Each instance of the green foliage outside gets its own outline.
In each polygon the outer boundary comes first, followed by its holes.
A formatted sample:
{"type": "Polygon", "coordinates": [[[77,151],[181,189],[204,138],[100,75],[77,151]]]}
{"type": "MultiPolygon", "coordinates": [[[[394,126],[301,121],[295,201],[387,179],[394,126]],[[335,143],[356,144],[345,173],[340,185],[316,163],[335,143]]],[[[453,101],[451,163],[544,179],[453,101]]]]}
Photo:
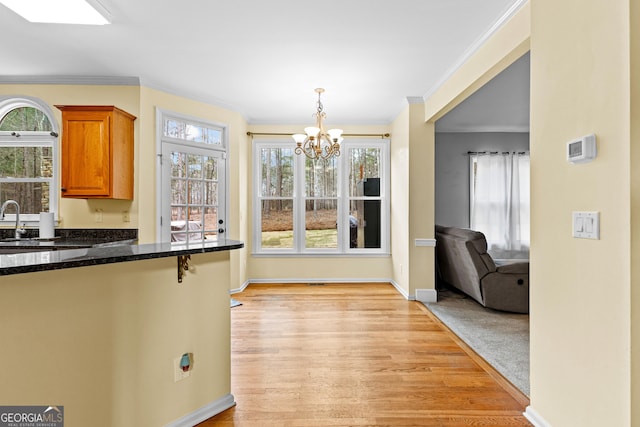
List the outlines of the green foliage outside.
{"type": "Polygon", "coordinates": [[[21,107],[12,110],[0,119],[0,131],[44,131],[48,132],[52,131],[52,126],[46,115],[41,111],[32,107],[21,107]]]}
{"type": "MultiPolygon", "coordinates": [[[[0,146],[0,178],[9,178],[13,181],[0,183],[0,201],[11,199],[16,200],[21,208],[21,213],[35,214],[40,212],[49,210],[49,187],[53,174],[52,147],[0,146]],[[42,182],[20,182],[25,178],[41,178],[42,182]]],[[[20,133],[25,132],[41,131],[49,133],[53,130],[51,124],[43,112],[33,107],[21,107],[12,110],[0,120],[0,131],[20,133]]],[[[16,141],[28,141],[28,136],[19,136],[11,135],[9,141],[14,145],[16,141]]]]}
{"type": "MultiPolygon", "coordinates": [[[[293,226],[294,166],[295,153],[292,148],[269,147],[260,150],[261,171],[260,194],[263,198],[261,202],[262,226],[262,248],[274,248],[289,249],[294,247],[293,226]]],[[[305,248],[337,248],[337,234],[336,223],[341,222],[347,224],[348,218],[337,218],[339,171],[337,158],[324,162],[305,159],[304,166],[303,194],[305,198],[305,216],[306,220],[305,241],[305,248]]],[[[343,155],[347,163],[348,182],[347,195],[354,198],[361,196],[362,181],[369,178],[377,178],[381,176],[381,148],[377,148],[357,148],[343,149],[343,155]]],[[[355,203],[351,200],[350,207],[354,210],[355,203]]]]}

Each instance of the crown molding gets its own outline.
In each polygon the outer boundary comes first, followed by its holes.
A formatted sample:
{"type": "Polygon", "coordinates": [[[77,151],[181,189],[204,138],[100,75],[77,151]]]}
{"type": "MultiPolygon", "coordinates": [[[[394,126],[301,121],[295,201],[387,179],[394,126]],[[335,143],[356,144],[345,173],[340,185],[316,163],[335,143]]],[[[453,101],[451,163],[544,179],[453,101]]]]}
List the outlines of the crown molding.
{"type": "Polygon", "coordinates": [[[407,96],[402,98],[397,108],[393,113],[393,114],[386,119],[386,122],[380,124],[389,125],[393,123],[396,118],[410,105],[421,104],[425,102],[425,98],[421,96],[407,96]]]}
{"type": "Polygon", "coordinates": [[[472,57],[492,35],[496,33],[503,25],[517,13],[529,0],[517,0],[499,19],[495,21],[493,25],[471,44],[458,59],[436,83],[435,85],[431,87],[423,97],[425,100],[429,98],[447,81],[460,69],[462,65],[472,57]]]}
{"type": "Polygon", "coordinates": [[[421,96],[407,96],[406,99],[409,104],[421,104],[425,102],[425,98],[421,96]]]}
{"type": "Polygon", "coordinates": [[[109,22],[110,24],[113,23],[113,15],[109,9],[99,0],[86,0],[87,3],[91,6],[109,22]]]}
{"type": "Polygon", "coordinates": [[[108,76],[12,76],[8,75],[4,76],[0,75],[0,84],[40,84],[63,85],[102,85],[125,86],[143,86],[177,96],[183,97],[236,112],[240,114],[246,120],[245,115],[241,109],[237,106],[212,97],[205,97],[199,94],[182,90],[169,86],[156,83],[150,80],[138,77],[108,76]]]}
{"type": "Polygon", "coordinates": [[[0,84],[41,84],[64,85],[104,85],[127,86],[140,86],[140,80],[138,77],[120,76],[22,76],[0,75],[0,84]]]}

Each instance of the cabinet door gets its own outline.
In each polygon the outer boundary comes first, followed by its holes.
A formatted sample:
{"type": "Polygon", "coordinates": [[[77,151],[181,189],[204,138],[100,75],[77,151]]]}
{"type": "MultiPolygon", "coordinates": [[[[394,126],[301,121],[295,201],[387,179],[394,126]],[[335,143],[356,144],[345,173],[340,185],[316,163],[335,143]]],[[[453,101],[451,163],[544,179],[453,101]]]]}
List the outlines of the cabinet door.
{"type": "Polygon", "coordinates": [[[110,146],[110,129],[111,113],[99,112],[65,112],[63,119],[62,163],[62,197],[103,196],[107,198],[110,194],[111,159],[110,146]]]}

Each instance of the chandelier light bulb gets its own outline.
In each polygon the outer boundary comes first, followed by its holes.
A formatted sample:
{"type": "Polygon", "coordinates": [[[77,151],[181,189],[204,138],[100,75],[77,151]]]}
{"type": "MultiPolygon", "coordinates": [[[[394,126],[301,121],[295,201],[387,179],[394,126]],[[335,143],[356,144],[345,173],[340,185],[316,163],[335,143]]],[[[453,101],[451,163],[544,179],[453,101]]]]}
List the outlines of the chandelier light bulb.
{"type": "Polygon", "coordinates": [[[296,142],[298,146],[301,146],[304,142],[307,136],[308,135],[302,134],[294,134],[293,137],[294,141],[296,142]]]}
{"type": "Polygon", "coordinates": [[[341,129],[331,129],[327,131],[332,141],[337,142],[339,138],[340,140],[342,139],[341,136],[343,132],[343,130],[341,129]]]}
{"type": "Polygon", "coordinates": [[[313,138],[317,137],[320,132],[320,128],[316,127],[306,127],[304,130],[309,138],[313,138]]]}

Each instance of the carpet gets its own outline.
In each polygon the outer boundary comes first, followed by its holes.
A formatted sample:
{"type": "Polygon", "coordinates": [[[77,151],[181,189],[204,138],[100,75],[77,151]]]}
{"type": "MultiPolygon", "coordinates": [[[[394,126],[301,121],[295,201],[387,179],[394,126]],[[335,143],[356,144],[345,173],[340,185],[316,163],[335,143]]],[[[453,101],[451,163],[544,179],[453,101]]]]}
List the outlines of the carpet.
{"type": "Polygon", "coordinates": [[[530,392],[529,375],[529,315],[501,312],[483,307],[470,297],[451,289],[438,290],[438,303],[426,303],[427,308],[484,359],[521,391],[528,396],[530,392]]]}

